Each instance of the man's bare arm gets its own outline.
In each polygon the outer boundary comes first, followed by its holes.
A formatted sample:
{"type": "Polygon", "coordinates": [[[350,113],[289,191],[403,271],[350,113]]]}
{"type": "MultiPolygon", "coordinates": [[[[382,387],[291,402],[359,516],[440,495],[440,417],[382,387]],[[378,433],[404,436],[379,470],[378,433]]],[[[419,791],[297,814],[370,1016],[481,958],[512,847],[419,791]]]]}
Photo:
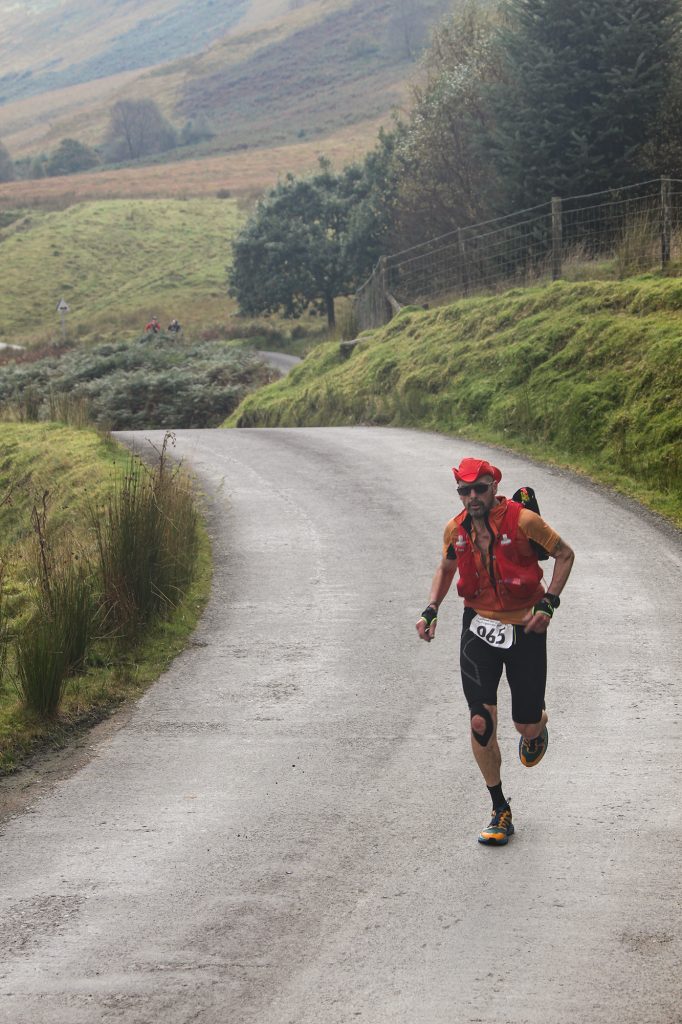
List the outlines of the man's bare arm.
{"type": "MultiPolygon", "coordinates": [[[[454,578],[456,571],[456,560],[443,558],[437,569],[432,582],[428,605],[433,607],[437,610],[447,594],[454,578]]],[[[435,637],[437,622],[436,618],[429,626],[422,616],[415,625],[420,638],[429,642],[435,637]]]]}
{"type": "MultiPolygon", "coordinates": [[[[563,590],[572,570],[575,557],[574,551],[563,540],[559,539],[552,556],[555,560],[552,578],[548,587],[548,593],[558,596],[563,590]]],[[[546,632],[551,617],[540,612],[534,614],[530,611],[524,623],[525,632],[536,632],[541,633],[546,632]]]]}
{"type": "Polygon", "coordinates": [[[548,592],[557,596],[562,592],[569,577],[574,563],[575,555],[573,549],[560,539],[553,554],[555,560],[554,569],[551,581],[548,587],[548,592]]]}

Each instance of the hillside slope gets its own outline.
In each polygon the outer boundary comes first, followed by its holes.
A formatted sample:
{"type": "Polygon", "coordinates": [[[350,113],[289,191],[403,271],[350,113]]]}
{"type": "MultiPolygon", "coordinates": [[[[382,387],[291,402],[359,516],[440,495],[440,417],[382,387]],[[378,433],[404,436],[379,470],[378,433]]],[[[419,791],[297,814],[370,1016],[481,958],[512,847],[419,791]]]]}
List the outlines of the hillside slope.
{"type": "Polygon", "coordinates": [[[15,26],[18,14],[0,0],[0,58],[6,55],[5,73],[0,80],[0,137],[15,158],[48,149],[68,135],[94,146],[102,141],[113,102],[122,97],[152,97],[176,126],[199,116],[207,118],[217,135],[201,152],[220,152],[241,147],[268,146],[329,134],[347,125],[386,116],[404,94],[404,87],[432,23],[450,6],[448,0],[405,0],[400,5],[384,0],[311,0],[301,3],[258,3],[247,0],[148,0],[111,5],[88,5],[82,0],[47,5],[41,20],[35,12],[29,29],[35,33],[35,50],[26,38],[28,19],[15,26]],[[13,30],[18,32],[17,53],[10,57],[13,30]]]}
{"type": "Polygon", "coordinates": [[[511,291],[502,296],[465,300],[429,312],[407,308],[384,329],[362,335],[352,356],[344,361],[336,344],[321,345],[284,379],[247,398],[228,422],[231,426],[302,426],[364,423],[409,426],[448,432],[505,446],[584,471],[638,499],[682,525],[682,281],[642,277],[621,282],[557,283],[548,288],[511,291]]]}
{"type": "Polygon", "coordinates": [[[62,212],[24,214],[0,230],[0,260],[4,268],[3,285],[0,295],[0,340],[21,343],[60,336],[60,321],[55,308],[63,297],[69,306],[68,329],[77,333],[80,324],[134,327],[139,332],[152,314],[169,319],[174,316],[184,322],[189,304],[211,309],[211,302],[224,309],[227,305],[226,267],[231,259],[231,239],[242,218],[232,200],[205,199],[183,201],[161,200],[119,200],[75,205],[62,212]]]}
{"type": "Polygon", "coordinates": [[[179,0],[123,0],[113,4],[100,0],[36,0],[20,4],[7,0],[0,0],[0,66],[4,69],[0,79],[0,99],[3,103],[106,77],[124,70],[145,69],[175,58],[198,52],[238,23],[248,10],[262,6],[249,0],[193,0],[192,4],[179,0]]]}

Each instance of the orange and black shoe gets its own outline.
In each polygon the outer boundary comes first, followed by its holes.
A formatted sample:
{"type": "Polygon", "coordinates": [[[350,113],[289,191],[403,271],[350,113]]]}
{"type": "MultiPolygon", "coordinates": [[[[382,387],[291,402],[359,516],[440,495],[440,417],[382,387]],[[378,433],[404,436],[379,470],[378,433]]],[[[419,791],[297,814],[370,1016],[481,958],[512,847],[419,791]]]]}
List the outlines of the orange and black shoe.
{"type": "Polygon", "coordinates": [[[537,738],[531,740],[527,740],[522,736],[519,742],[519,757],[522,764],[526,767],[533,767],[539,763],[543,758],[548,746],[548,731],[546,725],[537,738]]]}
{"type": "Polygon", "coordinates": [[[512,815],[510,806],[508,805],[494,809],[490,824],[482,830],[478,838],[478,842],[487,845],[507,845],[510,836],[514,833],[514,826],[512,822],[512,815]]]}

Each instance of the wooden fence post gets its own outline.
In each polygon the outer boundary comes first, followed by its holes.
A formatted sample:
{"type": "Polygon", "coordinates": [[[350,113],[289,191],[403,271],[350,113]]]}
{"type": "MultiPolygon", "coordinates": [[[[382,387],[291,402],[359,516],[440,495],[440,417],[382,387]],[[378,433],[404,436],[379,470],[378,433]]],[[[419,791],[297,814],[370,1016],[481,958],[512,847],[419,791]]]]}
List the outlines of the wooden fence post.
{"type": "Polygon", "coordinates": [[[552,230],[552,280],[555,281],[561,278],[562,272],[562,199],[559,197],[552,197],[551,204],[552,230]]]}
{"type": "Polygon", "coordinates": [[[381,318],[380,323],[383,324],[389,322],[393,314],[388,296],[388,257],[383,255],[379,258],[378,265],[378,278],[379,282],[381,310],[380,314],[381,318]]]}
{"type": "Polygon", "coordinates": [[[458,227],[457,232],[458,248],[461,267],[461,276],[463,297],[469,296],[469,278],[467,262],[466,245],[464,233],[463,229],[458,227]]]}
{"type": "Polygon", "coordinates": [[[661,268],[665,269],[670,262],[671,252],[672,218],[671,207],[671,178],[662,176],[661,181],[661,268]]]}

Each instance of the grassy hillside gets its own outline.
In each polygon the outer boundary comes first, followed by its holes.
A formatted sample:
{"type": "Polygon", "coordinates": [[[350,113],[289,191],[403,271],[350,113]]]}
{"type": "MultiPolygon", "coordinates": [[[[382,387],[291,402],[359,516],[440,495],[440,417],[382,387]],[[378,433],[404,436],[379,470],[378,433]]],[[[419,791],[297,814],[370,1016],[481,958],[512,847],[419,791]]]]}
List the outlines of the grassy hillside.
{"type": "Polygon", "coordinates": [[[58,3],[36,2],[19,4],[6,0],[0,0],[0,15],[5,32],[0,37],[0,61],[4,71],[0,79],[0,97],[3,102],[105,77],[125,69],[142,69],[201,50],[235,25],[253,4],[248,0],[193,0],[192,4],[179,0],[146,0],[113,4],[100,0],[62,0],[58,3]]]}
{"type": "Polygon", "coordinates": [[[58,424],[16,424],[2,423],[2,453],[0,457],[0,502],[11,490],[11,499],[0,506],[0,530],[2,553],[5,558],[31,534],[30,511],[32,500],[46,489],[51,493],[51,522],[55,531],[74,530],[82,519],[84,495],[86,491],[97,504],[106,491],[115,462],[122,459],[121,448],[93,431],[77,431],[58,424]]]}
{"type": "Polygon", "coordinates": [[[415,0],[410,4],[357,0],[343,3],[305,5],[261,31],[217,44],[207,55],[187,62],[185,78],[176,92],[175,115],[190,119],[208,110],[221,140],[231,146],[278,145],[309,136],[324,136],[344,126],[384,116],[402,99],[402,86],[414,66],[415,58],[427,37],[428,26],[448,7],[442,0],[415,0]],[[407,7],[415,9],[412,17],[407,15],[407,7]]]}
{"type": "MultiPolygon", "coordinates": [[[[404,84],[427,37],[429,25],[450,6],[449,0],[412,0],[398,4],[385,0],[314,0],[286,4],[260,4],[246,0],[203,0],[199,2],[152,0],[99,12],[79,0],[66,0],[60,18],[64,23],[56,36],[60,41],[82,25],[71,46],[63,44],[44,54],[38,37],[34,57],[28,42],[19,42],[21,57],[10,60],[11,71],[0,78],[0,136],[15,158],[54,148],[65,135],[95,146],[102,141],[112,103],[119,97],[154,98],[176,126],[198,116],[208,119],[216,133],[215,140],[199,149],[202,155],[245,147],[282,145],[305,137],[319,139],[350,125],[389,116],[391,108],[402,100],[404,84]],[[147,67],[137,75],[130,73],[137,67],[147,67]],[[216,40],[206,49],[208,35],[216,40]]],[[[55,30],[46,10],[38,22],[48,33],[55,30]]]]}
{"type": "Polygon", "coordinates": [[[335,343],[319,346],[286,378],[247,398],[227,423],[232,426],[336,425],[358,423],[389,424],[437,430],[487,441],[580,470],[637,498],[682,526],[682,281],[640,277],[622,282],[558,283],[544,289],[514,290],[497,297],[464,300],[429,312],[408,307],[384,329],[363,334],[353,354],[344,362],[335,343]]]}
{"type": "Polygon", "coordinates": [[[302,174],[318,169],[321,154],[328,158],[337,169],[348,163],[360,160],[375,144],[378,131],[385,117],[342,128],[328,136],[277,147],[242,149],[228,154],[134,167],[104,170],[57,177],[0,183],[0,210],[23,205],[49,209],[91,199],[177,197],[214,197],[226,188],[232,195],[252,197],[275,185],[278,178],[284,172],[302,174]]]}
{"type": "Polygon", "coordinates": [[[18,211],[18,216],[7,215],[0,231],[0,260],[4,268],[0,302],[0,341],[23,343],[61,337],[61,324],[55,308],[63,296],[70,308],[66,323],[71,338],[100,325],[105,330],[120,328],[139,331],[154,313],[166,322],[175,316],[185,324],[198,307],[204,320],[209,320],[212,313],[224,315],[229,303],[226,292],[226,270],[231,254],[230,240],[242,219],[233,200],[197,199],[188,201],[156,200],[121,200],[85,203],[57,212],[18,211]]]}

